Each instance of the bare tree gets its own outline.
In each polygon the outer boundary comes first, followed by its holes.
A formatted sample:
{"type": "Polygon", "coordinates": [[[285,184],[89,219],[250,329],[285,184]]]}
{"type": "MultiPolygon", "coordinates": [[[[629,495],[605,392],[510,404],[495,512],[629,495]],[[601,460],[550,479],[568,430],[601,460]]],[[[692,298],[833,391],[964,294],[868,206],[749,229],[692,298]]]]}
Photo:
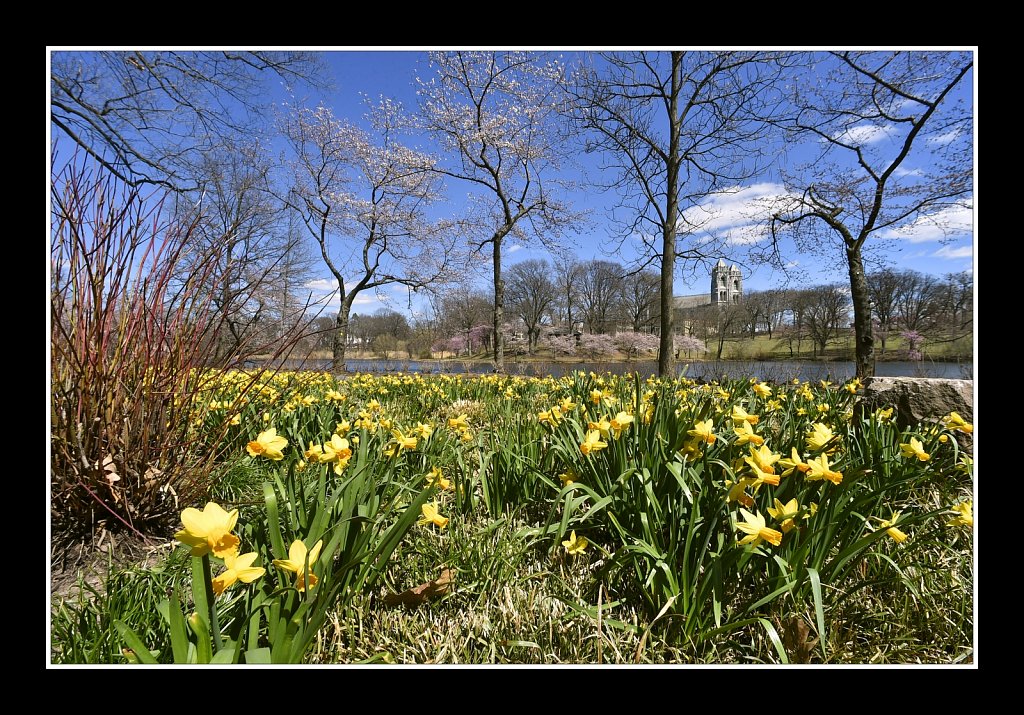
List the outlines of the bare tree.
{"type": "Polygon", "coordinates": [[[627,321],[635,332],[651,332],[660,325],[661,302],[660,297],[660,277],[657,273],[650,271],[631,272],[624,277],[620,299],[621,312],[627,321]]]}
{"type": "Polygon", "coordinates": [[[970,52],[830,52],[808,80],[794,84],[793,115],[787,124],[794,140],[811,137],[820,154],[785,182],[798,198],[773,215],[772,234],[788,228],[803,249],[839,243],[848,271],[854,314],[857,376],[864,377],[874,374],[874,343],[869,289],[865,271],[865,245],[870,237],[893,235],[924,224],[942,227],[948,223],[949,211],[965,208],[972,188],[971,139],[972,108],[952,96],[974,67],[970,52]]]}
{"type": "Polygon", "coordinates": [[[195,171],[208,153],[230,144],[249,144],[259,134],[271,104],[266,100],[265,81],[273,77],[290,85],[298,83],[327,87],[322,60],[316,53],[286,51],[139,51],[54,51],[50,57],[51,121],[57,136],[70,141],[132,187],[151,184],[187,191],[197,187],[195,171]]]}
{"type": "Polygon", "coordinates": [[[624,270],[620,264],[601,260],[591,260],[583,264],[580,288],[583,316],[588,332],[592,334],[614,332],[614,308],[619,302],[622,294],[624,270]]]}
{"type": "Polygon", "coordinates": [[[329,108],[296,108],[282,120],[282,129],[293,153],[294,183],[287,202],[296,210],[320,248],[322,259],[334,278],[340,300],[333,351],[333,370],[343,371],[350,311],[358,294],[392,284],[406,285],[416,291],[446,277],[454,257],[454,239],[446,223],[429,223],[424,210],[440,197],[437,173],[430,171],[431,157],[398,144],[399,108],[386,100],[372,110],[369,117],[377,136],[334,118],[329,108]]]}
{"type": "Polygon", "coordinates": [[[523,321],[527,334],[527,351],[531,354],[536,347],[542,323],[546,318],[550,321],[551,310],[558,297],[557,289],[551,278],[551,268],[547,261],[540,259],[527,259],[509,267],[506,296],[509,307],[516,317],[523,321]]]}
{"type": "Polygon", "coordinates": [[[552,180],[559,169],[560,139],[557,129],[556,98],[562,75],[562,67],[530,52],[464,52],[430,52],[433,78],[419,83],[420,119],[424,128],[438,139],[450,161],[434,168],[445,175],[465,182],[477,192],[472,195],[476,212],[468,219],[481,236],[471,241],[478,251],[490,246],[494,284],[493,321],[495,370],[504,371],[503,333],[505,297],[505,285],[502,273],[502,248],[506,238],[536,241],[550,247],[565,227],[575,219],[559,199],[552,180]]]}
{"type": "Polygon", "coordinates": [[[841,328],[846,325],[850,300],[847,293],[841,286],[833,284],[814,287],[803,292],[806,298],[806,308],[803,315],[803,320],[816,349],[815,356],[824,355],[829,340],[839,336],[841,328]]]}
{"type": "Polygon", "coordinates": [[[178,274],[183,280],[192,276],[197,266],[206,266],[204,287],[220,317],[213,347],[216,356],[231,354],[245,341],[257,338],[266,345],[298,328],[303,321],[309,295],[298,295],[302,285],[308,281],[313,261],[306,251],[303,237],[289,226],[284,216],[284,205],[271,194],[269,179],[270,167],[257,146],[225,147],[205,155],[195,174],[200,189],[193,193],[176,195],[175,212],[179,221],[194,223],[185,260],[178,267],[178,274]]]}
{"type": "Polygon", "coordinates": [[[938,278],[915,271],[909,270],[900,273],[901,280],[896,296],[895,306],[899,322],[904,329],[917,332],[926,331],[935,325],[938,309],[940,285],[938,278]]]}
{"type": "Polygon", "coordinates": [[[582,281],[583,264],[568,255],[554,260],[554,278],[559,294],[557,306],[561,320],[569,331],[574,331],[580,322],[581,308],[580,285],[582,281]]]}
{"type": "Polygon", "coordinates": [[[897,299],[902,279],[900,273],[891,269],[885,269],[868,275],[867,279],[869,295],[873,312],[873,319],[877,326],[875,334],[880,344],[881,355],[885,354],[888,336],[897,324],[897,299]]]}
{"type": "Polygon", "coordinates": [[[601,55],[596,64],[580,69],[573,93],[575,118],[588,135],[587,151],[601,152],[607,161],[602,168],[616,176],[613,183],[605,186],[619,191],[623,213],[630,216],[623,227],[623,236],[640,236],[647,249],[646,260],[659,266],[661,277],[661,339],[659,353],[659,375],[673,373],[672,343],[674,330],[673,289],[677,258],[691,263],[717,254],[717,237],[697,234],[704,220],[694,208],[709,195],[722,190],[733,190],[760,170],[759,154],[768,125],[762,120],[779,74],[778,55],[744,52],[644,52],[601,55]]]}

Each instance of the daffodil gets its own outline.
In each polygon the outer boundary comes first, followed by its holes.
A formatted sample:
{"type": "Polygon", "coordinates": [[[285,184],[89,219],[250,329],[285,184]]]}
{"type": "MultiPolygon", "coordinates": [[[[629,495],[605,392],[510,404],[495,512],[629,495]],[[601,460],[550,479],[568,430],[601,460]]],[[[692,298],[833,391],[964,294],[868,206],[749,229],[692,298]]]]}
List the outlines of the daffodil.
{"type": "Polygon", "coordinates": [[[774,498],[774,507],[767,507],[768,514],[779,523],[783,533],[787,533],[795,527],[794,519],[800,510],[799,502],[795,497],[785,504],[782,504],[778,498],[774,498]]]}
{"type": "Polygon", "coordinates": [[[744,444],[751,444],[757,446],[763,445],[764,441],[763,437],[755,433],[750,423],[745,421],[733,429],[734,432],[737,436],[735,443],[738,447],[744,444]]]}
{"type": "Polygon", "coordinates": [[[725,484],[729,489],[727,496],[727,503],[738,502],[748,508],[753,506],[754,502],[752,497],[746,493],[746,488],[753,485],[756,480],[752,478],[742,478],[734,483],[730,480],[726,480],[725,484]]]}
{"type": "Polygon", "coordinates": [[[412,433],[423,440],[429,439],[433,432],[433,425],[418,422],[415,428],[413,428],[412,433]]]}
{"type": "Polygon", "coordinates": [[[634,421],[634,417],[624,411],[619,411],[615,417],[611,419],[610,424],[616,439],[620,437],[623,430],[629,427],[634,421]]]}
{"type": "Polygon", "coordinates": [[[612,428],[611,422],[606,417],[602,417],[597,421],[588,421],[588,430],[597,430],[603,439],[608,439],[611,434],[612,428]]]}
{"type": "Polygon", "coordinates": [[[810,468],[808,464],[803,462],[795,446],[791,448],[791,457],[788,459],[780,459],[779,464],[783,471],[781,476],[785,477],[790,475],[797,470],[805,474],[810,468]]]}
{"type": "Polygon", "coordinates": [[[876,409],[875,414],[876,419],[880,422],[885,422],[890,421],[893,415],[894,408],[890,407],[885,409],[876,409]]]}
{"type": "Polygon", "coordinates": [[[945,523],[952,527],[959,526],[965,527],[969,529],[973,528],[973,500],[966,500],[962,502],[954,505],[949,510],[957,515],[945,523]]]}
{"type": "Polygon", "coordinates": [[[427,476],[428,484],[436,487],[442,490],[447,490],[452,488],[452,482],[444,476],[443,472],[438,466],[433,466],[427,476]]]}
{"type": "Polygon", "coordinates": [[[317,459],[321,462],[334,462],[334,471],[340,475],[347,466],[351,458],[353,453],[348,440],[334,433],[329,442],[323,444],[321,453],[317,459]]]}
{"type": "Polygon", "coordinates": [[[448,423],[449,428],[458,430],[465,429],[469,429],[467,413],[461,413],[457,418],[449,418],[448,423]]]}
{"type": "Polygon", "coordinates": [[[745,521],[736,523],[736,528],[748,535],[738,541],[739,545],[749,544],[756,546],[766,541],[776,546],[781,545],[782,532],[766,527],[765,518],[761,514],[756,515],[752,514],[745,509],[741,508],[740,513],[745,521]]]}
{"type": "Polygon", "coordinates": [[[844,389],[851,394],[855,394],[862,386],[862,382],[859,378],[855,378],[851,380],[851,381],[844,385],[844,389]]]}
{"type": "Polygon", "coordinates": [[[574,530],[570,534],[570,539],[561,542],[562,544],[570,555],[578,555],[582,553],[588,545],[589,543],[585,537],[577,537],[574,530]]]}
{"type": "Polygon", "coordinates": [[[307,586],[311,587],[317,585],[318,577],[312,572],[312,568],[318,557],[322,546],[322,540],[317,541],[313,548],[307,552],[307,548],[302,540],[296,540],[290,545],[288,559],[282,560],[274,559],[273,564],[278,567],[297,574],[296,587],[299,592],[305,591],[307,586]]]}
{"type": "Polygon", "coordinates": [[[831,469],[829,463],[827,454],[822,454],[807,462],[808,470],[805,477],[809,481],[827,480],[837,485],[841,483],[843,477],[842,473],[831,469]]]}
{"type": "Polygon", "coordinates": [[[434,502],[426,503],[421,506],[422,518],[416,523],[423,525],[434,524],[443,530],[447,526],[449,519],[441,515],[439,511],[439,503],[435,500],[434,502]]]}
{"type": "Polygon", "coordinates": [[[219,558],[231,553],[236,553],[240,540],[231,533],[238,519],[238,509],[227,512],[215,502],[208,502],[202,512],[194,508],[187,508],[180,514],[184,528],[174,535],[177,540],[191,547],[191,555],[197,557],[212,553],[219,558]]]}
{"type": "Polygon", "coordinates": [[[930,460],[930,454],[924,451],[923,445],[920,440],[912,437],[909,443],[900,443],[901,454],[905,457],[915,457],[920,461],[924,462],[930,460]]]}
{"type": "Polygon", "coordinates": [[[965,421],[958,413],[954,411],[944,418],[944,425],[945,429],[953,431],[960,431],[969,434],[973,432],[973,425],[965,421]]]}
{"type": "Polygon", "coordinates": [[[899,543],[903,543],[909,536],[895,526],[901,515],[902,511],[894,511],[890,519],[884,520],[877,517],[873,517],[880,522],[880,528],[886,529],[886,534],[899,543]]]}
{"type": "Polygon", "coordinates": [[[335,433],[341,436],[346,436],[351,429],[351,422],[346,419],[336,424],[335,433]]]}
{"type": "Polygon", "coordinates": [[[701,422],[697,422],[692,430],[688,430],[687,434],[709,444],[713,444],[718,437],[713,432],[713,423],[711,419],[701,422]]]}
{"type": "Polygon", "coordinates": [[[586,435],[584,440],[580,445],[581,452],[585,455],[598,451],[607,447],[607,442],[602,440],[600,431],[596,430],[589,430],[586,435]]]}
{"type": "Polygon", "coordinates": [[[233,552],[224,555],[224,564],[227,569],[212,580],[212,587],[215,594],[219,595],[236,582],[251,583],[265,574],[265,568],[259,567],[252,567],[252,563],[259,555],[255,552],[238,555],[233,552]]]}
{"type": "Polygon", "coordinates": [[[771,396],[772,392],[772,388],[764,383],[758,382],[753,385],[752,388],[757,395],[761,397],[767,397],[771,396]]]}
{"type": "Polygon", "coordinates": [[[558,476],[564,487],[574,483],[578,480],[578,475],[572,470],[568,470],[561,473],[558,476]]]}
{"type": "Polygon", "coordinates": [[[271,427],[267,430],[259,434],[255,440],[249,442],[246,448],[249,455],[253,457],[264,456],[274,461],[279,461],[283,459],[283,454],[282,450],[288,445],[288,441],[285,437],[277,435],[276,428],[271,427]]]}
{"type": "MultiPolygon", "coordinates": [[[[814,424],[806,439],[807,448],[812,451],[819,451],[823,449],[832,442],[835,436],[829,426],[819,422],[814,424]]],[[[828,452],[832,452],[836,448],[832,447],[828,452]]]]}
{"type": "Polygon", "coordinates": [[[756,425],[759,421],[759,415],[747,413],[745,409],[739,404],[733,406],[731,417],[736,425],[746,422],[752,425],[756,425]]]}
{"type": "Polygon", "coordinates": [[[574,402],[571,397],[564,397],[560,402],[559,406],[562,413],[566,413],[570,412],[577,407],[578,403],[574,402]]]}

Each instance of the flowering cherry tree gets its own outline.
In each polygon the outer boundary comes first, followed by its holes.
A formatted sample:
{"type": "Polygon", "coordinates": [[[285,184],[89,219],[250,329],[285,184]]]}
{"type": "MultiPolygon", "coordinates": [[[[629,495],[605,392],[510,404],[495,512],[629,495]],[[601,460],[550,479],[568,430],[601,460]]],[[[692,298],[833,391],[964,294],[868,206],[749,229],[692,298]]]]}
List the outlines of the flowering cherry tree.
{"type": "Polygon", "coordinates": [[[430,170],[433,160],[427,155],[399,144],[396,138],[401,125],[399,106],[385,99],[367,115],[376,135],[335,118],[328,107],[295,108],[282,120],[282,129],[292,151],[293,182],[287,199],[319,246],[322,258],[337,284],[340,302],[333,345],[333,370],[343,370],[351,307],[360,293],[394,283],[417,289],[445,278],[455,256],[451,222],[431,222],[426,219],[425,208],[440,198],[439,176],[430,170]]]}
{"type": "Polygon", "coordinates": [[[493,268],[494,298],[493,324],[495,369],[504,371],[504,283],[502,275],[502,249],[506,240],[537,241],[550,247],[573,218],[554,187],[560,150],[556,119],[556,92],[562,76],[562,67],[531,52],[430,52],[431,79],[417,79],[420,101],[419,126],[437,139],[447,160],[434,166],[435,171],[471,186],[471,213],[464,222],[477,237],[469,240],[480,251],[489,246],[493,268]]]}

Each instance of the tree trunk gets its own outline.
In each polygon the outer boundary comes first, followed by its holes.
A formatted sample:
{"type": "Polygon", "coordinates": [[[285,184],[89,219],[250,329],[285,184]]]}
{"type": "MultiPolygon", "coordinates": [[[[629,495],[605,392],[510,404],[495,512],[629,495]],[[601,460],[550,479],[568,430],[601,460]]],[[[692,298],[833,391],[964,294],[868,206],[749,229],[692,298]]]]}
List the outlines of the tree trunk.
{"type": "Polygon", "coordinates": [[[872,333],[870,299],[867,281],[859,248],[847,248],[847,257],[854,314],[855,348],[855,358],[856,376],[861,379],[873,376],[875,371],[874,340],[872,333]]]}
{"type": "Polygon", "coordinates": [[[659,376],[670,377],[674,375],[674,356],[673,349],[674,327],[674,269],[676,254],[676,226],[678,218],[678,194],[679,184],[681,119],[679,115],[678,100],[682,85],[681,68],[683,52],[671,52],[672,70],[670,99],[668,108],[670,132],[666,182],[667,203],[663,231],[663,239],[661,269],[661,329],[658,370],[659,376]]]}
{"type": "Polygon", "coordinates": [[[332,373],[338,373],[345,372],[346,369],[345,362],[349,322],[349,310],[350,306],[347,301],[343,301],[338,313],[335,323],[335,333],[333,342],[332,363],[332,373]]]}
{"type": "Polygon", "coordinates": [[[501,239],[495,235],[493,243],[494,306],[494,366],[495,372],[504,373],[504,342],[501,330],[503,321],[504,285],[501,275],[501,239]]]}

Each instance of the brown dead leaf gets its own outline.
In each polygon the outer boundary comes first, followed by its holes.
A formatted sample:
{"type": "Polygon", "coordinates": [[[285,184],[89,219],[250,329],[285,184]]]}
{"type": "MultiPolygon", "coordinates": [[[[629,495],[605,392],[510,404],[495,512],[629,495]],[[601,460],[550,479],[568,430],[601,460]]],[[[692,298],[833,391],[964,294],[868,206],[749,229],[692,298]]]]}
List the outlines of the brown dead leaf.
{"type": "Polygon", "coordinates": [[[384,597],[384,605],[389,606],[403,605],[413,607],[420,605],[429,599],[441,596],[448,592],[455,575],[454,571],[450,569],[444,569],[437,579],[419,585],[398,594],[390,594],[384,597]]]}
{"type": "Polygon", "coordinates": [[[783,624],[783,643],[792,661],[796,663],[808,663],[814,648],[818,643],[818,637],[810,638],[811,632],[806,622],[798,616],[793,616],[783,624]]]}

